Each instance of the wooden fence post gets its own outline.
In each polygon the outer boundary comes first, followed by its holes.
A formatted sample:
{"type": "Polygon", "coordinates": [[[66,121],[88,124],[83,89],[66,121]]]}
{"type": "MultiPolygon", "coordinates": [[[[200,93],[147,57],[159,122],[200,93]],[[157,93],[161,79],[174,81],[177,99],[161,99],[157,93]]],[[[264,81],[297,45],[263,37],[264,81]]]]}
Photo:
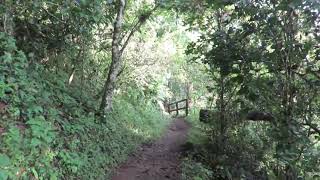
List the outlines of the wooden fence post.
{"type": "Polygon", "coordinates": [[[188,116],[188,107],[189,109],[188,99],[186,99],[186,116],[188,116]]]}
{"type": "Polygon", "coordinates": [[[178,109],[179,106],[177,102],[176,104],[176,116],[180,115],[179,114],[179,107],[178,109]]]}

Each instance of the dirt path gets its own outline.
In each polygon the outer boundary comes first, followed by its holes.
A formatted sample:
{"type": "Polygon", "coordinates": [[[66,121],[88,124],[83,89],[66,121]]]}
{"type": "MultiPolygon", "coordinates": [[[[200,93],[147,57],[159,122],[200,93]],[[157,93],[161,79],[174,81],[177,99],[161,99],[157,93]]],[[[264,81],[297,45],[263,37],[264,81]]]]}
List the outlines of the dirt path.
{"type": "Polygon", "coordinates": [[[161,138],[152,144],[145,145],[141,146],[137,152],[129,157],[128,161],[119,167],[112,178],[112,180],[177,180],[181,179],[180,159],[181,147],[186,141],[186,137],[189,127],[188,123],[184,119],[179,118],[174,121],[169,127],[165,135],[161,138]]]}

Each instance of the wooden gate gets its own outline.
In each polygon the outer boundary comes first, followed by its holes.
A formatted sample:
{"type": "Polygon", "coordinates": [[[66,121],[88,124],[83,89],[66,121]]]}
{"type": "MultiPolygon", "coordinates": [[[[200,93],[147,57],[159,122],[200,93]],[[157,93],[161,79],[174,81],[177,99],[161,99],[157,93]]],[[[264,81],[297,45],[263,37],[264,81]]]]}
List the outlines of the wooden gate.
{"type": "Polygon", "coordinates": [[[178,116],[179,114],[179,110],[185,110],[186,117],[187,115],[188,117],[188,113],[189,109],[188,111],[189,108],[188,99],[182,99],[184,100],[177,101],[173,103],[170,103],[168,106],[168,111],[170,115],[172,113],[170,112],[176,111],[176,115],[178,116]],[[179,104],[184,104],[184,106],[183,107],[179,107],[179,104]],[[174,105],[174,108],[171,108],[172,105],[174,105]]]}

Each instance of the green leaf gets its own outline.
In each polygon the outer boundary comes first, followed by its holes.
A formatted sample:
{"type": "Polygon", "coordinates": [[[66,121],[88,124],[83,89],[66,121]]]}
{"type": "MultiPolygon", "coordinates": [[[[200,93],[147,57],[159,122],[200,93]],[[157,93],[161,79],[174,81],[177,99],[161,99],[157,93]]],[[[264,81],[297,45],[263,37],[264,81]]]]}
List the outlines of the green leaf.
{"type": "Polygon", "coordinates": [[[33,174],[37,180],[38,178],[39,180],[39,176],[37,172],[34,167],[30,170],[32,170],[33,174]]]}
{"type": "Polygon", "coordinates": [[[5,53],[2,58],[3,58],[3,62],[6,63],[11,63],[13,59],[12,55],[10,53],[6,52],[5,53]]]}
{"type": "Polygon", "coordinates": [[[243,88],[242,86],[238,92],[239,95],[244,95],[248,93],[249,91],[249,90],[247,86],[243,86],[243,88]]]}
{"type": "Polygon", "coordinates": [[[42,143],[39,139],[35,138],[32,138],[31,143],[32,146],[37,146],[42,144],[42,143]]]}
{"type": "Polygon", "coordinates": [[[57,176],[54,174],[50,176],[50,180],[58,180],[57,176]]]}
{"type": "Polygon", "coordinates": [[[7,155],[3,154],[0,154],[0,167],[5,167],[10,165],[11,164],[10,159],[7,155]]]}
{"type": "Polygon", "coordinates": [[[3,170],[0,169],[0,180],[7,180],[9,175],[7,171],[3,170]]]}

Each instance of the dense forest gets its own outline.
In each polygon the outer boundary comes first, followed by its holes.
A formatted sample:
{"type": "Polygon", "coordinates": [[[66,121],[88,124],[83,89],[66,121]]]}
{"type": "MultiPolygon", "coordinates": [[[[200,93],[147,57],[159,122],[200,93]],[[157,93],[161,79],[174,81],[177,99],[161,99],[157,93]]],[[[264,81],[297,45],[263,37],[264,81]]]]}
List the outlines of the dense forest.
{"type": "MultiPolygon", "coordinates": [[[[281,180],[320,179],[320,0],[314,0],[49,0],[0,0],[0,180],[15,179],[113,179],[114,173],[133,153],[164,136],[167,130],[174,129],[170,124],[177,120],[174,113],[169,114],[170,103],[185,99],[189,108],[189,115],[179,120],[187,123],[190,127],[185,142],[179,150],[179,178],[165,174],[166,179],[203,180],[216,179],[281,180]]],[[[149,180],[163,178],[154,176],[149,180]]],[[[186,115],[182,110],[179,116],[186,115]]]]}

